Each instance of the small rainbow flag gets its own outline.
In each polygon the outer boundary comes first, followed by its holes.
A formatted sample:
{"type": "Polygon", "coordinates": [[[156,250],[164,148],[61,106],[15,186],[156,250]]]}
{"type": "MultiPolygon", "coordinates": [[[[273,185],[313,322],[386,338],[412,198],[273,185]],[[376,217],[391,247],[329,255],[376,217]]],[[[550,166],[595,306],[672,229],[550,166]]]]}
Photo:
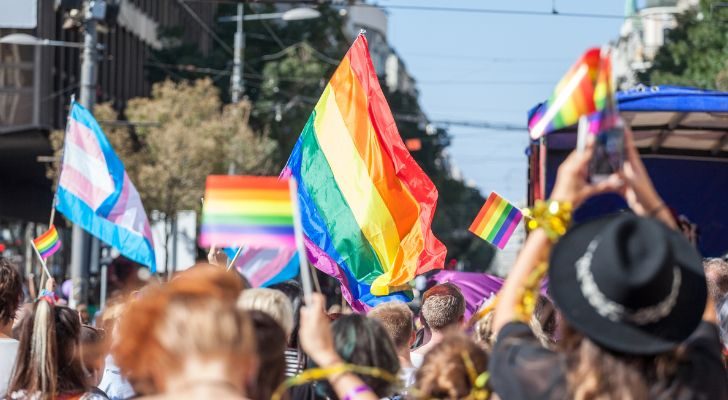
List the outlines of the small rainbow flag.
{"type": "Polygon", "coordinates": [[[45,259],[49,257],[58,251],[61,247],[61,242],[55,226],[52,224],[48,231],[47,231],[37,238],[33,239],[33,244],[37,249],[43,259],[45,259]]]}
{"type": "Polygon", "coordinates": [[[471,225],[469,230],[481,238],[495,245],[500,249],[504,248],[522,218],[522,213],[519,208],[514,206],[493,191],[489,196],[486,202],[471,225]]]}
{"type": "Polygon", "coordinates": [[[207,177],[205,197],[202,215],[202,223],[199,241],[201,247],[209,247],[213,245],[221,247],[235,247],[243,245],[253,245],[266,248],[295,247],[294,222],[290,183],[289,179],[279,179],[275,177],[212,175],[207,177]]]}
{"type": "Polygon", "coordinates": [[[580,116],[590,114],[598,110],[595,101],[595,83],[599,72],[601,57],[601,52],[599,48],[591,48],[574,64],[559,82],[551,96],[544,105],[537,110],[531,117],[529,121],[529,130],[532,139],[537,139],[547,133],[576,124],[580,116]]]}

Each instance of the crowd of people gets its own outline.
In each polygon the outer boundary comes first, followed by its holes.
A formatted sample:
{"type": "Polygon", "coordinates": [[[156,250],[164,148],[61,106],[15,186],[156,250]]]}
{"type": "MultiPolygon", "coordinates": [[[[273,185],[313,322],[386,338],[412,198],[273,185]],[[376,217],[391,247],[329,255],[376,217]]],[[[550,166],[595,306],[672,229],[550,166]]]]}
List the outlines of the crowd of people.
{"type": "Polygon", "coordinates": [[[133,398],[184,399],[329,399],[352,400],[391,399],[728,399],[725,350],[728,344],[728,263],[722,259],[704,259],[679,232],[675,220],[654,188],[627,132],[624,171],[596,184],[586,178],[591,149],[573,153],[562,163],[550,199],[528,217],[538,222],[529,235],[500,292],[466,321],[466,301],[457,285],[443,282],[425,290],[418,311],[403,302],[383,302],[364,315],[345,311],[326,312],[326,299],[319,293],[305,295],[296,280],[264,288],[250,288],[241,274],[207,262],[180,273],[167,282],[149,283],[141,289],[118,296],[94,317],[92,327],[77,310],[61,305],[51,279],[35,300],[26,301],[18,268],[0,257],[0,396],[10,399],[128,399],[133,398]],[[623,194],[631,210],[571,226],[571,211],[591,196],[609,191],[623,194]],[[539,290],[543,279],[548,277],[548,292],[539,290]]]}

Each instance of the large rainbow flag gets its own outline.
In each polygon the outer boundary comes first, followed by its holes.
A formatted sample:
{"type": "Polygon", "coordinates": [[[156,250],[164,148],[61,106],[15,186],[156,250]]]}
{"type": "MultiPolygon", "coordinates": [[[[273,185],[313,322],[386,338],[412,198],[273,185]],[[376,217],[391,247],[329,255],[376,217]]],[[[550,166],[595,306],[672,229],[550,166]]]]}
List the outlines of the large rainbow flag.
{"type": "Polygon", "coordinates": [[[443,267],[446,249],[430,230],[438,193],[433,184],[412,158],[401,138],[390,110],[379,85],[377,76],[370,58],[366,37],[360,35],[345,56],[329,82],[302,132],[282,173],[283,177],[294,176],[299,183],[298,192],[301,208],[302,223],[309,260],[319,269],[340,281],[343,295],[355,310],[360,311],[387,299],[392,294],[406,300],[399,294],[416,275],[443,267]]]}

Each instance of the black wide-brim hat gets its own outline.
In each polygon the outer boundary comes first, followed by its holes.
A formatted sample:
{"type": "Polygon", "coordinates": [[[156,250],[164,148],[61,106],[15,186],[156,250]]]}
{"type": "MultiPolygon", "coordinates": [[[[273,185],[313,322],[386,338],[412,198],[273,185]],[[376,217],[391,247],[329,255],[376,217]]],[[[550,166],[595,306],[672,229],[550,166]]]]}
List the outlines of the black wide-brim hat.
{"type": "Polygon", "coordinates": [[[625,213],[600,218],[574,227],[554,246],[551,254],[549,274],[549,292],[554,302],[570,325],[600,346],[613,351],[636,355],[653,355],[673,350],[692,334],[701,321],[707,298],[707,288],[700,255],[682,235],[657,221],[625,213]]]}

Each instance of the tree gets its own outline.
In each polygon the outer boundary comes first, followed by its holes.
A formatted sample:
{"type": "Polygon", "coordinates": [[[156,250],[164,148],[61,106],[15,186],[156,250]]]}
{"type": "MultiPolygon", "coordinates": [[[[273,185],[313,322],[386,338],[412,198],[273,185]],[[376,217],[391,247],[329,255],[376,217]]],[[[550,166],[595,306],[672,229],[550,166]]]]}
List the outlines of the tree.
{"type": "MultiPolygon", "coordinates": [[[[219,96],[219,92],[210,79],[204,79],[193,82],[177,82],[167,81],[155,84],[150,98],[136,98],[129,101],[125,113],[128,120],[143,122],[132,129],[125,127],[106,127],[105,132],[116,152],[125,164],[126,170],[139,192],[146,210],[152,219],[164,221],[169,236],[179,210],[200,210],[206,177],[211,174],[223,174],[229,171],[239,174],[277,174],[270,157],[276,150],[275,142],[266,137],[255,134],[249,126],[250,103],[245,101],[234,104],[223,105],[219,96]]],[[[117,120],[118,116],[109,104],[100,104],[94,110],[97,120],[117,120]]],[[[53,134],[52,143],[59,157],[62,144],[62,132],[53,134]]],[[[49,174],[55,176],[55,170],[49,174]]]]}
{"type": "Polygon", "coordinates": [[[707,89],[728,90],[728,7],[719,0],[701,0],[698,8],[689,10],[677,17],[677,26],[667,34],[665,44],[658,50],[651,67],[639,75],[640,80],[651,85],[672,84],[690,86],[707,89]]]}

